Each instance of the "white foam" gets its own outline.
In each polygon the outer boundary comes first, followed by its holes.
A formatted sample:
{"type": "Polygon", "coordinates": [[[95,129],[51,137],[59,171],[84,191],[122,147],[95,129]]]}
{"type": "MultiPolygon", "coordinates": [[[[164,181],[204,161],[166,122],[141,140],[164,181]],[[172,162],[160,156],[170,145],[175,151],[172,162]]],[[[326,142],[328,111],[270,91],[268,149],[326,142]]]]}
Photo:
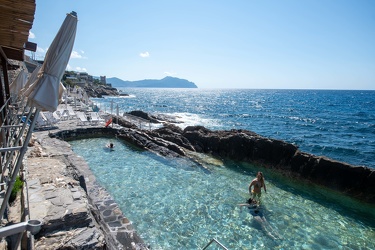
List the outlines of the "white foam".
{"type": "Polygon", "coordinates": [[[206,118],[201,115],[197,114],[187,113],[169,113],[166,115],[173,116],[178,123],[176,125],[182,128],[184,128],[188,126],[203,126],[207,128],[211,128],[220,127],[220,123],[219,120],[210,118],[206,118]]]}

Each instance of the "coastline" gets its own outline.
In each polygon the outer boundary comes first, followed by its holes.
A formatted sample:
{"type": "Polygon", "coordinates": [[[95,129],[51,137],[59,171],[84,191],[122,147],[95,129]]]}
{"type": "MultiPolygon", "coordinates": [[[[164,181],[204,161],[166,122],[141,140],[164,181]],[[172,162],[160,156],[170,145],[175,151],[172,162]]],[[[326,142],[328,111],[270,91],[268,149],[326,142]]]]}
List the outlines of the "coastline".
{"type": "MultiPolygon", "coordinates": [[[[70,145],[63,140],[96,136],[113,136],[118,135],[123,139],[136,145],[164,156],[177,157],[188,157],[184,152],[188,149],[216,155],[214,146],[205,139],[218,146],[220,141],[229,145],[245,145],[243,140],[240,144],[236,139],[248,139],[253,136],[266,152],[275,144],[278,150],[270,150],[276,152],[281,150],[283,154],[278,156],[276,164],[272,162],[276,158],[266,154],[272,161],[268,163],[260,159],[249,159],[267,168],[273,168],[289,178],[294,178],[298,174],[289,169],[283,167],[281,163],[288,165],[285,159],[285,152],[290,152],[286,155],[297,155],[297,160],[306,159],[310,162],[308,155],[302,152],[297,153],[286,143],[280,141],[267,139],[248,131],[210,131],[202,127],[189,128],[184,131],[172,125],[153,131],[138,129],[132,122],[120,117],[115,117],[119,124],[114,128],[104,128],[104,124],[78,126],[76,119],[60,121],[58,127],[42,131],[34,131],[33,145],[28,152],[25,162],[27,169],[27,185],[29,189],[30,207],[30,213],[33,219],[41,219],[43,223],[42,230],[36,237],[35,246],[42,248],[49,246],[55,246],[50,249],[57,248],[56,242],[63,242],[74,247],[89,247],[93,249],[144,249],[149,249],[137,234],[130,222],[123,214],[116,203],[108,192],[97,184],[86,162],[72,151],[70,145]],[[142,136],[149,137],[147,143],[141,144],[142,136]],[[189,142],[180,139],[188,134],[189,142]]],[[[226,154],[220,156],[243,160],[240,155],[230,155],[228,150],[221,150],[226,154]]],[[[327,163],[329,159],[322,157],[316,161],[327,163]]],[[[238,152],[242,150],[237,148],[233,152],[238,152]]],[[[246,152],[251,150],[245,146],[246,152]]]]}

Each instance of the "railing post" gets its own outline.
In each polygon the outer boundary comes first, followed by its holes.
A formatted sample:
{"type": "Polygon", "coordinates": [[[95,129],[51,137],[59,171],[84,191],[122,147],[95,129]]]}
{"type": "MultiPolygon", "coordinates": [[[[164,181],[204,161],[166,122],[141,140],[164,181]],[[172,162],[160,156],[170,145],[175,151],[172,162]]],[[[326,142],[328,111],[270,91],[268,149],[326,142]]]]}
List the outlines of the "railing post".
{"type": "Polygon", "coordinates": [[[203,250],[207,249],[208,245],[209,246],[214,242],[222,248],[222,249],[227,250],[228,250],[226,247],[217,240],[214,238],[212,239],[211,239],[209,243],[201,250],[203,250]]]}

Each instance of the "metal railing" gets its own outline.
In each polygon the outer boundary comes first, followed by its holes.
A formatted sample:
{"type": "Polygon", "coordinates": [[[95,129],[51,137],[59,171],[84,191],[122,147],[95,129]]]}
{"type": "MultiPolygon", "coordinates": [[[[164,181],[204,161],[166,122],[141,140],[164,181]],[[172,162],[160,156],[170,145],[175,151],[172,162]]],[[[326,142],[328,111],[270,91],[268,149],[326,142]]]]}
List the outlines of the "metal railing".
{"type": "MultiPolygon", "coordinates": [[[[6,209],[9,203],[9,199],[17,177],[22,170],[22,162],[28,146],[39,112],[39,110],[35,108],[31,108],[26,104],[25,100],[19,101],[15,98],[10,97],[0,109],[0,174],[0,201],[1,205],[0,210],[0,220],[4,217],[6,209]]],[[[18,234],[18,238],[15,247],[17,250],[21,243],[21,238],[25,231],[30,231],[34,234],[38,232],[42,222],[35,220],[26,220],[29,218],[28,209],[26,209],[20,213],[22,213],[21,223],[0,227],[0,238],[15,234],[18,234]]]]}
{"type": "Polygon", "coordinates": [[[202,249],[203,250],[207,249],[213,242],[214,242],[223,249],[226,250],[228,250],[224,245],[214,238],[202,249]]]}

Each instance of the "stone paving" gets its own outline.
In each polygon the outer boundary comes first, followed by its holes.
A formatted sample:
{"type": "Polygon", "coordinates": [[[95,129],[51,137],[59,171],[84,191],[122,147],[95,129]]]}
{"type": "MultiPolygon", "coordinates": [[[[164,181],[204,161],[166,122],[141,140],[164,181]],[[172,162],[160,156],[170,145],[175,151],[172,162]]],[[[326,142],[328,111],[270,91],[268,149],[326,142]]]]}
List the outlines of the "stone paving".
{"type": "MultiPolygon", "coordinates": [[[[77,120],[60,121],[53,129],[34,132],[32,141],[24,161],[26,180],[28,190],[30,219],[40,219],[43,223],[41,232],[35,236],[35,249],[57,249],[67,247],[71,249],[148,249],[134,229],[131,222],[125,217],[119,207],[106,190],[97,184],[95,178],[84,159],[75,155],[68,143],[58,139],[50,138],[48,134],[64,130],[73,130],[77,128],[77,120]]],[[[93,127],[87,125],[78,128],[93,127]]],[[[104,126],[104,124],[99,124],[95,126],[104,126]]]]}

